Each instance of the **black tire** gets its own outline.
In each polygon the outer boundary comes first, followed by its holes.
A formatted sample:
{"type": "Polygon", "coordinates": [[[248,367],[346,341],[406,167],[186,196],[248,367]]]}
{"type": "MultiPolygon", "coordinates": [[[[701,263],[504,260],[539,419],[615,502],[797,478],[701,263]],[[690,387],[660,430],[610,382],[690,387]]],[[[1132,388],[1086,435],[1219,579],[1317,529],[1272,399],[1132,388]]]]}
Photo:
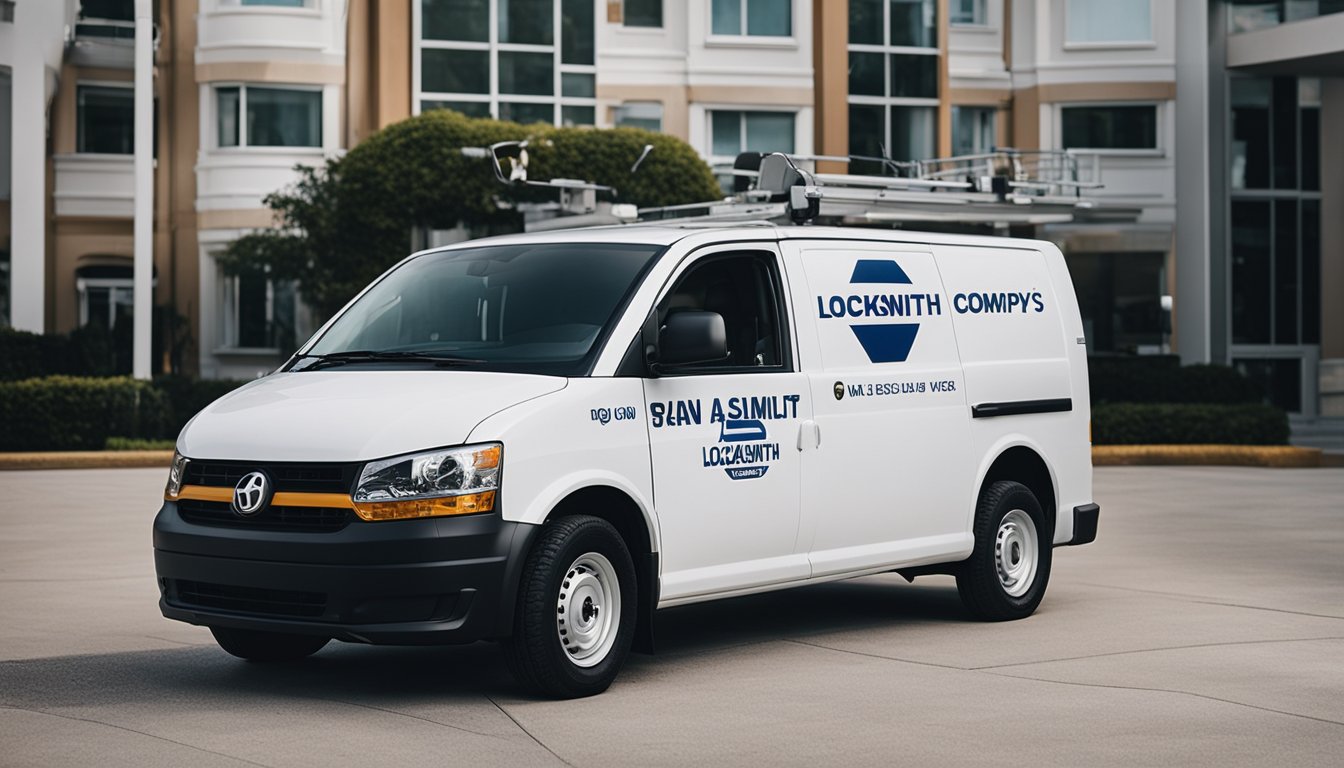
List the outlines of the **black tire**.
{"type": "Polygon", "coordinates": [[[510,668],[522,684],[547,697],[576,698],[602,693],[613,682],[628,655],[634,633],[638,591],[634,567],[628,548],[612,524],[593,516],[570,516],[547,522],[529,554],[521,576],[512,636],[503,645],[510,668]],[[591,666],[580,666],[562,643],[560,615],[573,616],[567,606],[575,605],[560,598],[574,572],[571,567],[593,552],[605,558],[614,571],[619,588],[617,617],[609,621],[615,635],[604,655],[593,651],[591,666]]]}
{"type": "MultiPolygon", "coordinates": [[[[972,555],[960,565],[956,575],[958,591],[965,606],[976,619],[987,621],[1001,621],[1025,618],[1034,612],[1045,594],[1051,569],[1053,532],[1046,520],[1039,502],[1031,490],[1018,482],[996,481],[984,490],[977,506],[974,527],[974,547],[972,555]],[[1004,519],[1014,513],[1010,531],[1022,528],[1022,512],[1034,526],[1036,568],[1028,580],[1025,574],[1015,581],[1000,574],[999,536],[1004,519]],[[1005,578],[1013,582],[1011,586],[1005,584],[1005,578]]],[[[1010,532],[1007,536],[1008,545],[1002,553],[1008,567],[1016,566],[1026,553],[1012,547],[1015,542],[1020,547],[1025,546],[1020,535],[1010,532]]]]}
{"type": "Polygon", "coordinates": [[[257,631],[220,627],[209,627],[216,641],[222,649],[234,656],[253,662],[279,662],[300,660],[314,654],[329,642],[329,638],[315,636],[257,631]]]}

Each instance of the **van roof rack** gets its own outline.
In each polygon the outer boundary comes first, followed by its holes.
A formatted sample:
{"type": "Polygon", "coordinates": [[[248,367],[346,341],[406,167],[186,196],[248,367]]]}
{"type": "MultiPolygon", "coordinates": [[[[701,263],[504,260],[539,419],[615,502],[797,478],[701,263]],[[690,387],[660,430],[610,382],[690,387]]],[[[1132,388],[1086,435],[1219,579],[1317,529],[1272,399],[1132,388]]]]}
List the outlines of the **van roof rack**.
{"type": "Polygon", "coordinates": [[[985,153],[909,162],[864,155],[840,156],[745,152],[737,156],[731,169],[719,169],[733,178],[733,193],[726,198],[698,203],[645,208],[596,201],[596,192],[617,193],[612,187],[562,179],[540,182],[526,180],[526,142],[505,142],[483,150],[463,149],[464,153],[490,157],[496,177],[504,184],[553,187],[560,191],[560,204],[531,204],[524,217],[527,231],[634,222],[761,222],[881,227],[908,225],[1005,228],[1016,225],[1056,224],[1083,221],[1127,222],[1137,220],[1141,209],[1115,205],[1101,206],[1083,193],[1101,188],[1099,157],[1065,150],[1020,150],[1000,147],[985,153]],[[818,172],[818,164],[847,165],[849,173],[818,172]],[[500,159],[514,156],[511,173],[505,174],[500,159]]]}

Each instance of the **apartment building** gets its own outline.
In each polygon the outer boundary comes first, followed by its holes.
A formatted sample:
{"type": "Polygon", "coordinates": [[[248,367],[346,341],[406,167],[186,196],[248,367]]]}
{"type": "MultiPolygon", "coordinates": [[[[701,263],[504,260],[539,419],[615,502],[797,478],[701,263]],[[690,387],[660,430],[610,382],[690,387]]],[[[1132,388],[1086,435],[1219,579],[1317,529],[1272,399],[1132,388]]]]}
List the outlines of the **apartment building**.
{"type": "MultiPolygon", "coordinates": [[[[154,266],[159,329],[183,317],[180,360],[165,343],[155,364],[217,377],[249,377],[269,369],[314,327],[290,284],[222,275],[214,256],[240,233],[273,224],[262,199],[293,180],[295,164],[317,166],[385,125],[436,107],[527,122],[652,128],[684,138],[710,162],[725,166],[742,150],[918,159],[985,152],[995,147],[1068,152],[1083,170],[1103,183],[1093,213],[1080,220],[1000,230],[1054,240],[1066,252],[1082,304],[1093,354],[1179,352],[1187,361],[1233,362],[1270,385],[1277,401],[1299,414],[1344,412],[1344,320],[1327,297],[1344,287],[1344,232],[1339,232],[1338,149],[1320,140],[1338,117],[1344,15],[1335,0],[633,0],[162,0],[157,5],[154,266]]],[[[131,308],[131,0],[0,0],[0,257],[0,318],[18,327],[63,332],[92,322],[120,327],[131,308]]]]}

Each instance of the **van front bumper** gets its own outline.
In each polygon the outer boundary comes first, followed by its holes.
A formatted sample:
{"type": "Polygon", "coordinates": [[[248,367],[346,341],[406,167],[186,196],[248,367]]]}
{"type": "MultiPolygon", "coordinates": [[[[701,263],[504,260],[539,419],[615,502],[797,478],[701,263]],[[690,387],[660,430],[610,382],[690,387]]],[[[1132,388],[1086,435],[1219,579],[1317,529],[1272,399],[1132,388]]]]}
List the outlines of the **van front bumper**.
{"type": "Polygon", "coordinates": [[[155,519],[153,540],[163,616],[197,625],[325,636],[346,641],[382,644],[431,644],[462,643],[508,636],[512,625],[514,601],[523,561],[538,526],[504,521],[496,514],[373,523],[354,521],[337,531],[317,533],[258,530],[235,526],[199,524],[182,519],[174,502],[165,502],[155,519]]]}

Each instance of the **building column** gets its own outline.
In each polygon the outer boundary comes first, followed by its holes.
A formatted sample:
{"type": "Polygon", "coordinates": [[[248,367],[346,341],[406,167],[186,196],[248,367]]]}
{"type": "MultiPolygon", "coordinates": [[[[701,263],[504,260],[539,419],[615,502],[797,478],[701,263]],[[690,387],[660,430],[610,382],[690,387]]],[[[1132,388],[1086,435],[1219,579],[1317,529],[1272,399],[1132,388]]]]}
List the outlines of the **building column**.
{"type": "Polygon", "coordinates": [[[1211,284],[1210,210],[1211,200],[1210,173],[1211,169],[1209,77],[1209,55],[1205,46],[1194,43],[1208,39],[1208,8],[1202,3],[1178,3],[1176,13],[1178,39],[1193,42],[1176,48],[1176,86],[1178,97],[1175,101],[1176,137],[1175,153],[1177,221],[1175,235],[1175,299],[1173,315],[1175,346],[1184,364],[1205,363],[1211,360],[1210,296],[1211,284]]]}
{"type": "MultiPolygon", "coordinates": [[[[1344,305],[1338,298],[1344,295],[1344,218],[1336,214],[1344,209],[1344,149],[1337,142],[1326,139],[1321,142],[1320,153],[1321,202],[1320,273],[1321,311],[1319,380],[1320,416],[1344,417],[1344,305]]],[[[1324,138],[1344,135],[1344,78],[1322,78],[1321,83],[1320,135],[1324,138]]]]}
{"type": "MultiPolygon", "coordinates": [[[[814,148],[816,153],[822,155],[845,156],[849,155],[848,136],[848,0],[818,0],[813,6],[813,20],[814,98],[816,106],[814,117],[814,148]]],[[[822,162],[816,165],[819,172],[848,173],[848,163],[822,162]]]]}
{"type": "Polygon", "coordinates": [[[15,329],[39,333],[45,331],[46,211],[48,192],[46,187],[47,79],[46,59],[42,44],[42,18],[38,13],[15,13],[14,43],[17,48],[11,74],[11,206],[10,323],[15,329]]]}

